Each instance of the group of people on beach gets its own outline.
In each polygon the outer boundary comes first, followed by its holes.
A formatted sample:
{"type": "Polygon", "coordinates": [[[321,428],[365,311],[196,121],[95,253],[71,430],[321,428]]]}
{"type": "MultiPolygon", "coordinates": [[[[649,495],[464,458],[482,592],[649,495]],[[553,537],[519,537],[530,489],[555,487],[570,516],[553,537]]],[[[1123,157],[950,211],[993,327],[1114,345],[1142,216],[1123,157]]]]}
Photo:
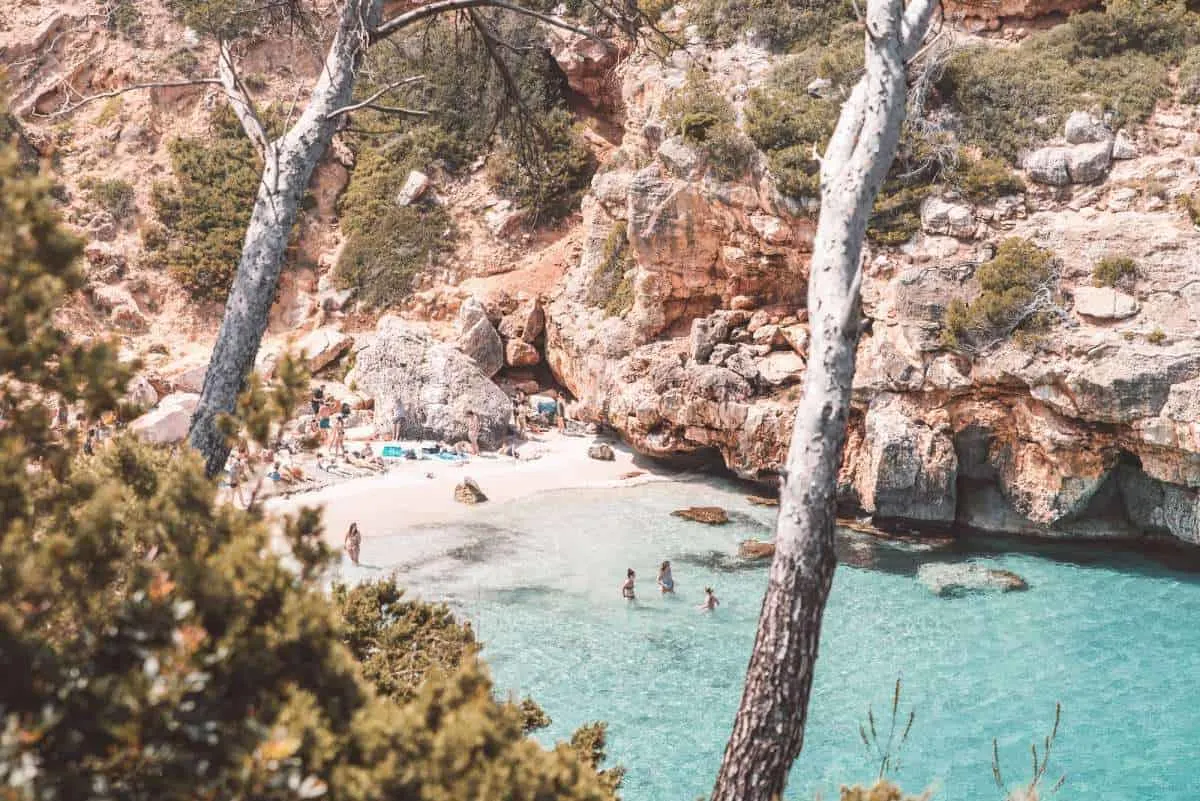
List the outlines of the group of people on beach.
{"type": "MultiPolygon", "coordinates": [[[[666,560],[661,563],[659,568],[656,582],[661,594],[666,595],[675,593],[675,583],[672,572],[670,561],[666,560]]],[[[628,601],[636,600],[635,587],[636,571],[632,568],[628,568],[625,580],[621,583],[621,590],[622,598],[628,601]]],[[[705,599],[697,608],[703,611],[713,611],[720,603],[712,587],[704,587],[705,599]]]]}

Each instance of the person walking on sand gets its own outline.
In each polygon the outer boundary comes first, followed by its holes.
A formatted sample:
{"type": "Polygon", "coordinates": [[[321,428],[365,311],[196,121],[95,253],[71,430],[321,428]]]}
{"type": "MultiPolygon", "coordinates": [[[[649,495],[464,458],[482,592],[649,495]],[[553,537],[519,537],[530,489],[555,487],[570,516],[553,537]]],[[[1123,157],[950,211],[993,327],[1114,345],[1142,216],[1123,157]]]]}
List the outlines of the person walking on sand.
{"type": "Polygon", "coordinates": [[[555,403],[555,411],[556,427],[560,433],[565,433],[566,427],[566,407],[562,392],[560,391],[556,394],[555,403]]]}
{"type": "Polygon", "coordinates": [[[471,453],[475,455],[479,454],[478,440],[481,430],[481,422],[479,417],[476,412],[472,410],[467,410],[466,415],[467,436],[470,446],[471,453]]]}
{"type": "Polygon", "coordinates": [[[397,396],[393,405],[392,416],[392,439],[396,441],[400,440],[403,432],[405,415],[405,408],[401,398],[397,396]]]}
{"type": "Polygon", "coordinates": [[[657,581],[661,594],[674,593],[675,587],[670,562],[667,560],[662,562],[658,572],[657,581]]]}
{"type": "Polygon", "coordinates": [[[344,548],[353,565],[358,566],[361,546],[361,534],[356,522],[352,522],[346,534],[344,544],[344,548]]]}
{"type": "Polygon", "coordinates": [[[345,424],[343,419],[339,416],[332,418],[332,431],[331,450],[333,454],[345,457],[346,453],[345,448],[345,424]]]}
{"type": "Polygon", "coordinates": [[[245,469],[241,457],[236,454],[232,458],[228,468],[230,489],[233,502],[237,505],[246,506],[242,490],[245,469]]]}
{"type": "Polygon", "coordinates": [[[635,572],[632,568],[628,568],[626,578],[621,586],[621,591],[623,599],[631,601],[635,599],[635,572]]]}
{"type": "Polygon", "coordinates": [[[711,587],[704,587],[705,599],[703,603],[698,606],[698,609],[705,611],[713,611],[720,603],[714,591],[711,587]]]}

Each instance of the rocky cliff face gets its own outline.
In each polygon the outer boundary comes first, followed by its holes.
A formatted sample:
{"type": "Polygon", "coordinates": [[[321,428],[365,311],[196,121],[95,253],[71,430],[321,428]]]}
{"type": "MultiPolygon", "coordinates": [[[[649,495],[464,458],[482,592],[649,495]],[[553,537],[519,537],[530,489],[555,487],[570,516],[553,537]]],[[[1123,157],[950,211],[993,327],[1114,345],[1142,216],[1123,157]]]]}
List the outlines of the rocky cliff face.
{"type": "MultiPolygon", "coordinates": [[[[1200,238],[1189,217],[1162,197],[1189,196],[1198,183],[1191,112],[1162,111],[1138,137],[1076,114],[1050,156],[1063,162],[1063,174],[1038,172],[1041,150],[1027,159],[1028,192],[978,206],[951,193],[925,201],[921,231],[905,247],[873,251],[864,284],[865,329],[858,360],[854,413],[842,474],[842,502],[879,520],[1050,536],[1133,537],[1151,533],[1200,544],[1200,441],[1197,436],[1200,362],[1196,347],[1200,284],[1192,258],[1200,238]],[[1002,239],[1017,235],[1052,250],[1058,259],[1057,321],[1043,336],[1002,341],[971,355],[946,349],[941,338],[949,302],[979,295],[976,271],[1002,239]],[[1138,264],[1138,275],[1117,288],[1093,286],[1093,268],[1104,256],[1125,255],[1138,264]],[[1147,175],[1160,183],[1148,192],[1147,175]]],[[[585,240],[580,258],[547,310],[547,362],[578,399],[583,414],[609,421],[641,451],[660,456],[717,455],[740,476],[769,480],[784,459],[806,356],[805,278],[813,224],[779,197],[760,168],[735,184],[715,180],[698,151],[663,133],[661,99],[683,83],[685,66],[645,62],[625,68],[626,137],[599,173],[584,207],[585,240]],[[629,294],[625,310],[605,302],[605,273],[616,268],[629,294]]],[[[707,68],[735,105],[764,73],[765,54],[737,47],[716,53],[707,68]]]]}
{"type": "MultiPolygon", "coordinates": [[[[1200,395],[1200,278],[1192,261],[1200,236],[1185,208],[1199,185],[1197,114],[1166,101],[1145,127],[1117,132],[1085,113],[1072,116],[1058,141],[1048,141],[1021,160],[1028,191],[978,204],[947,190],[924,201],[920,231],[904,246],[871,251],[864,283],[864,331],[840,492],[845,506],[889,521],[928,526],[960,525],[1043,536],[1134,537],[1152,532],[1200,544],[1200,395]],[[966,352],[947,349],[942,342],[949,303],[979,295],[978,270],[1004,237],[1025,237],[1056,254],[1055,323],[1042,333],[966,352]],[[1093,286],[1093,266],[1113,254],[1132,259],[1137,272],[1113,286],[1093,286]]],[[[806,277],[814,224],[809,211],[779,196],[761,159],[735,181],[720,180],[702,152],[673,135],[663,108],[699,63],[737,111],[780,59],[743,43],[668,57],[617,54],[578,37],[559,37],[551,47],[591,126],[587,136],[602,161],[579,217],[552,231],[527,231],[477,175],[453,180],[429,173],[463,236],[457,251],[400,309],[471,355],[471,363],[385,320],[388,336],[365,337],[355,372],[383,409],[397,392],[415,406],[451,363],[485,405],[487,435],[502,431],[506,407],[491,382],[534,390],[545,384],[544,363],[575,398],[578,415],[611,423],[639,450],[658,457],[719,459],[740,476],[770,481],[784,460],[807,354],[806,277]],[[403,363],[429,373],[422,381],[402,383],[403,363]],[[473,294],[483,299],[486,315],[467,302],[473,294]]],[[[141,5],[146,32],[138,48],[106,28],[99,1],[24,3],[0,28],[0,60],[8,66],[13,108],[22,118],[26,147],[57,160],[69,199],[66,216],[90,239],[88,296],[63,314],[81,335],[120,331],[130,351],[153,367],[146,377],[156,396],[195,390],[220,311],[193,307],[164,275],[141,264],[139,239],[152,182],[170,176],[165,143],[203,130],[219,99],[209,86],[164,88],[89,107],[68,118],[52,117],[77,94],[108,90],[149,74],[177,78],[213,56],[157,3],[141,5]],[[82,177],[125,177],[136,189],[134,217],[121,225],[88,208],[82,177]]],[[[334,294],[329,275],[341,240],[334,206],[354,158],[335,148],[314,185],[315,207],[302,238],[306,266],[290,275],[277,306],[269,352],[278,353],[284,339],[329,325],[359,335],[374,328],[377,316],[334,294]]],[[[247,68],[264,80],[263,97],[289,100],[315,67],[281,44],[266,39],[247,50],[247,68]]],[[[949,18],[983,29],[1084,8],[1087,0],[949,4],[949,18]]],[[[465,391],[453,388],[433,399],[435,427],[455,436],[465,391]]]]}

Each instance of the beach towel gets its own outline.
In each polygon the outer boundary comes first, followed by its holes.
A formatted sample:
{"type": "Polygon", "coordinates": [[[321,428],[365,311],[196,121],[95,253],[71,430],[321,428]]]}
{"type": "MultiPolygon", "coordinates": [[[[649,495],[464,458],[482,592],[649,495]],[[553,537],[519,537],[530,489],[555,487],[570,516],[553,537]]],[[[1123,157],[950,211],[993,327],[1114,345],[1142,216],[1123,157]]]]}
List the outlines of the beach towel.
{"type": "Polygon", "coordinates": [[[399,445],[383,445],[381,452],[381,456],[384,458],[405,458],[406,454],[405,449],[399,445]]]}
{"type": "Polygon", "coordinates": [[[458,461],[465,460],[466,456],[454,452],[446,451],[442,451],[437,454],[437,458],[447,461],[458,461]]]}

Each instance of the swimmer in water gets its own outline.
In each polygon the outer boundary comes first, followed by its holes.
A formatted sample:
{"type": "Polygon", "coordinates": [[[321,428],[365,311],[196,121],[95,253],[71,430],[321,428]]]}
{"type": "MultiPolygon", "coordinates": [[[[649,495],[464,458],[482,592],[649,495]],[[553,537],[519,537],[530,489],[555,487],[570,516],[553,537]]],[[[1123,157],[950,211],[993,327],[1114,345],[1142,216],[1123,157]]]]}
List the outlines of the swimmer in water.
{"type": "Polygon", "coordinates": [[[627,576],[621,586],[622,597],[627,600],[635,600],[634,584],[635,580],[635,572],[631,567],[627,571],[627,576]]]}
{"type": "Polygon", "coordinates": [[[719,605],[719,601],[711,587],[705,587],[705,601],[697,608],[703,611],[712,611],[719,605]]]}
{"type": "Polygon", "coordinates": [[[658,572],[657,583],[662,594],[673,593],[675,588],[670,562],[668,560],[662,562],[658,572]]]}

